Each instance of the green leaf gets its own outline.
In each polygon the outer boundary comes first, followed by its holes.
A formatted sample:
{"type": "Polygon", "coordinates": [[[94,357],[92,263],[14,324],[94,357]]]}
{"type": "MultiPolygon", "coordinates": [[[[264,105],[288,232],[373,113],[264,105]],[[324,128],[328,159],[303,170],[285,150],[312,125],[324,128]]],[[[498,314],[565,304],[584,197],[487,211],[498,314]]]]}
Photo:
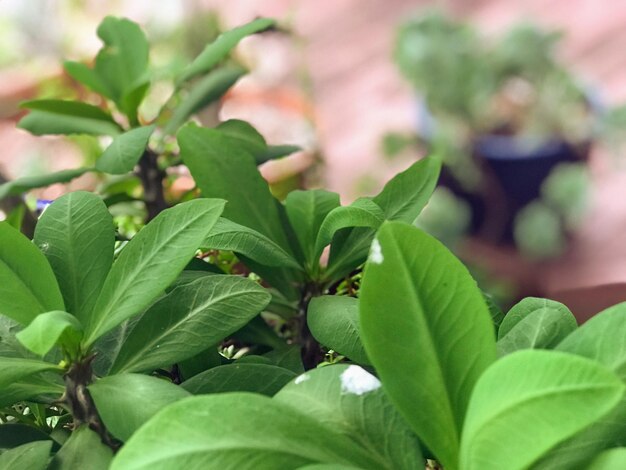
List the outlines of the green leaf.
{"type": "Polygon", "coordinates": [[[213,71],[193,86],[189,92],[176,107],[172,116],[167,122],[163,130],[164,134],[174,134],[179,128],[190,116],[199,111],[211,103],[218,100],[246,73],[245,69],[239,66],[232,65],[228,65],[213,71]]]}
{"type": "Polygon", "coordinates": [[[50,436],[39,429],[32,426],[13,422],[13,423],[0,424],[0,450],[11,449],[35,441],[47,441],[52,444],[50,436]]]}
{"type": "Polygon", "coordinates": [[[438,241],[416,228],[397,222],[386,222],[380,229],[373,243],[369,261],[366,266],[360,293],[361,338],[368,356],[379,375],[391,400],[404,416],[418,436],[446,468],[452,469],[458,468],[459,437],[471,391],[482,372],[495,360],[496,352],[493,325],[481,292],[465,267],[438,241]]]}
{"type": "Polygon", "coordinates": [[[260,174],[252,157],[246,152],[232,145],[224,134],[214,129],[208,129],[189,124],[180,130],[178,137],[182,159],[189,168],[204,197],[219,197],[228,200],[223,216],[232,221],[260,232],[286,250],[289,246],[281,226],[277,203],[271,194],[267,183],[260,174]]]}
{"type": "Polygon", "coordinates": [[[36,226],[34,241],[47,258],[58,281],[67,311],[82,320],[87,318],[91,312],[112,264],[115,240],[115,232],[112,218],[101,198],[92,193],[79,191],[67,194],[54,201],[43,213],[36,226]]]}
{"type": "Polygon", "coordinates": [[[100,437],[86,425],[83,425],[74,430],[69,438],[52,460],[47,470],[73,470],[77,469],[104,470],[108,469],[113,457],[113,452],[109,447],[102,443],[100,437]]]}
{"type": "Polygon", "coordinates": [[[324,248],[331,242],[335,233],[344,228],[359,227],[366,227],[376,229],[381,225],[384,219],[384,214],[381,208],[369,198],[360,198],[355,201],[349,206],[338,207],[329,212],[323,221],[319,229],[315,243],[314,259],[319,260],[324,248]]]}
{"type": "Polygon", "coordinates": [[[226,58],[232,49],[244,38],[249,35],[262,32],[275,26],[275,20],[263,18],[258,18],[249,23],[243,25],[223,33],[212,43],[206,46],[202,53],[195,58],[193,62],[184,69],[178,79],[179,84],[186,81],[213,68],[226,58]]]}
{"type": "Polygon", "coordinates": [[[64,304],[58,285],[51,268],[43,254],[23,235],[5,222],[0,222],[0,313],[24,325],[29,323],[40,313],[55,310],[64,310],[64,304]]]}
{"type": "Polygon", "coordinates": [[[313,464],[300,467],[298,470],[361,470],[357,467],[344,465],[332,464],[313,464]]]}
{"type": "Polygon", "coordinates": [[[35,374],[21,379],[0,389],[0,407],[11,406],[18,402],[28,400],[40,403],[49,403],[60,398],[64,392],[65,388],[60,374],[61,370],[56,370],[57,373],[49,372],[35,374]]]}
{"type": "Polygon", "coordinates": [[[289,221],[292,226],[309,269],[319,266],[319,255],[316,260],[316,248],[315,244],[316,238],[322,224],[329,213],[340,206],[339,194],[321,190],[315,190],[303,191],[297,190],[289,193],[285,201],[286,211],[289,221]]]}
{"type": "Polygon", "coordinates": [[[37,441],[25,444],[0,454],[0,468],[9,470],[46,470],[52,445],[52,441],[37,441]]]}
{"type": "Polygon", "coordinates": [[[66,71],[72,78],[93,91],[103,96],[109,97],[111,93],[108,89],[107,84],[100,78],[96,72],[85,64],[72,61],[64,61],[64,67],[66,71]]]}
{"type": "Polygon", "coordinates": [[[213,346],[190,358],[182,361],[177,364],[178,366],[179,372],[183,379],[186,380],[200,373],[217,366],[222,365],[224,358],[219,353],[216,346],[213,346]]]}
{"type": "Polygon", "coordinates": [[[49,173],[37,176],[28,176],[16,179],[0,185],[0,200],[13,195],[20,195],[29,190],[49,186],[58,183],[67,183],[93,169],[89,168],[79,168],[77,169],[64,170],[57,172],[49,173]]]}
{"type": "Polygon", "coordinates": [[[230,392],[252,392],[270,396],[278,392],[282,387],[295,378],[297,374],[290,370],[270,364],[238,362],[234,364],[217,366],[194,376],[180,385],[192,394],[204,394],[230,392]]]}
{"type": "Polygon", "coordinates": [[[77,354],[82,336],[82,326],[78,320],[72,315],[63,311],[53,311],[40,314],[24,329],[16,334],[17,339],[28,349],[38,355],[43,357],[58,343],[73,356],[77,354]]]}
{"type": "Polygon", "coordinates": [[[96,58],[95,71],[101,82],[105,84],[106,90],[106,96],[115,101],[124,113],[132,115],[132,109],[125,109],[121,105],[124,99],[139,87],[144,85],[147,80],[149,45],[145,36],[139,25],[127,19],[107,16],[100,24],[97,30],[97,34],[104,44],[96,58]]]}
{"type": "Polygon", "coordinates": [[[0,389],[20,380],[40,372],[53,370],[58,371],[62,370],[60,367],[54,364],[34,359],[12,358],[0,357],[0,389]]]}
{"type": "Polygon", "coordinates": [[[327,295],[313,298],[308,306],[307,321],[310,331],[318,342],[360,364],[370,365],[370,362],[360,339],[359,300],[351,297],[327,295]]]}
{"type": "Polygon", "coordinates": [[[235,468],[243,470],[279,468],[286,470],[295,469],[311,463],[331,463],[356,466],[365,469],[381,469],[379,463],[349,437],[309,416],[264,396],[246,393],[229,393],[192,397],[173,404],[162,410],[147,423],[127,442],[114,459],[111,470],[163,469],[176,467],[183,460],[188,468],[201,468],[209,470],[220,470],[226,468],[235,468]],[[176,446],[170,445],[174,441],[178,442],[176,446]],[[179,419],[185,415],[185,422],[179,419]],[[174,427],[173,422],[181,424],[174,427]]]}
{"type": "Polygon", "coordinates": [[[95,106],[76,101],[52,100],[34,100],[21,103],[21,107],[29,109],[30,113],[20,120],[18,127],[26,130],[35,135],[60,134],[66,135],[75,134],[108,135],[117,135],[122,129],[113,119],[110,114],[95,106]]]}
{"type": "Polygon", "coordinates": [[[294,380],[275,395],[274,400],[301,411],[345,435],[350,436],[379,462],[379,468],[398,469],[417,469],[426,466],[421,454],[419,442],[402,417],[391,403],[384,392],[378,379],[358,366],[352,365],[334,365],[309,371],[294,380]]]}
{"type": "Polygon", "coordinates": [[[301,349],[299,345],[295,344],[294,345],[284,346],[281,348],[275,349],[263,355],[263,357],[271,360],[273,364],[290,370],[298,374],[304,372],[301,356],[301,349]]]}
{"type": "MultiPolygon", "coordinates": [[[[159,411],[169,404],[189,396],[189,393],[182,388],[164,380],[144,375],[134,374],[120,374],[102,378],[87,387],[96,405],[97,410],[107,429],[114,436],[123,441],[127,441],[133,433],[159,411]]],[[[177,422],[182,423],[180,416],[177,422]]]]}
{"type": "Polygon", "coordinates": [[[284,339],[278,336],[274,330],[266,323],[260,315],[254,318],[246,325],[233,335],[235,338],[245,343],[249,343],[268,346],[271,348],[279,349],[284,348],[286,344],[284,339]]]}
{"type": "MultiPolygon", "coordinates": [[[[441,166],[440,160],[436,157],[427,157],[413,164],[405,171],[400,173],[390,180],[373,200],[384,212],[386,220],[394,220],[413,223],[417,218],[428,201],[437,183],[441,166]]],[[[334,237],[330,253],[329,264],[326,275],[329,279],[339,279],[364,262],[375,232],[371,229],[357,228],[350,231],[342,231],[334,237]]]]}
{"type": "Polygon", "coordinates": [[[493,296],[483,291],[483,297],[488,308],[493,322],[496,333],[497,334],[499,330],[501,324],[505,316],[504,312],[500,308],[496,303],[493,298],[493,296]]]}
{"type": "Polygon", "coordinates": [[[530,314],[536,311],[545,309],[558,310],[562,316],[572,315],[569,309],[561,303],[548,299],[532,297],[528,297],[523,299],[512,307],[507,313],[500,326],[498,333],[498,339],[501,339],[505,336],[519,323],[530,314]]]}
{"type": "Polygon", "coordinates": [[[262,153],[256,154],[254,156],[256,160],[257,164],[261,164],[267,161],[272,160],[279,159],[300,151],[303,149],[299,146],[295,145],[284,144],[282,145],[268,145],[266,151],[262,153]]]}
{"type": "Polygon", "coordinates": [[[267,266],[279,266],[288,267],[300,270],[302,269],[296,260],[282,248],[270,239],[257,231],[221,217],[214,226],[208,236],[202,244],[203,248],[232,251],[245,256],[257,262],[267,266]]]}
{"type": "Polygon", "coordinates": [[[3,315],[0,315],[0,357],[11,357],[32,358],[35,356],[29,351],[17,340],[16,335],[23,327],[17,322],[3,315]]]}
{"type": "Polygon", "coordinates": [[[561,341],[578,327],[576,319],[567,307],[559,303],[545,299],[531,298],[526,298],[514,306],[504,318],[499,330],[497,346],[499,355],[505,355],[520,349],[551,349],[557,346],[561,341]]]}
{"type": "Polygon", "coordinates": [[[569,354],[552,351],[527,350],[514,353],[496,362],[485,372],[476,385],[468,409],[461,447],[461,468],[469,470],[478,469],[482,470],[497,469],[515,470],[528,468],[552,447],[593,423],[611,410],[622,398],[625,387],[613,373],[596,362],[569,354]]]}
{"type": "Polygon", "coordinates": [[[596,458],[593,461],[587,470],[613,470],[626,468],[626,447],[619,447],[608,450],[602,453],[596,458]]]}
{"type": "Polygon", "coordinates": [[[141,127],[135,128],[115,137],[112,142],[95,164],[97,170],[111,174],[124,174],[133,170],[146,149],[150,137],[155,129],[155,125],[141,127]]]}
{"type": "MultiPolygon", "coordinates": [[[[596,315],[562,341],[555,349],[582,356],[599,362],[619,376],[626,383],[626,349],[623,338],[626,337],[626,304],[622,303],[614,306],[596,315]]],[[[561,443],[537,463],[537,468],[548,470],[558,465],[564,469],[576,470],[585,467],[594,455],[603,450],[612,446],[626,444],[626,396],[618,406],[607,415],[571,438],[561,443]]]]}
{"type": "Polygon", "coordinates": [[[267,152],[267,145],[263,136],[250,124],[248,122],[236,119],[230,119],[219,124],[219,125],[215,128],[231,138],[233,142],[242,147],[247,152],[254,156],[256,160],[256,156],[267,152]]]}
{"type": "Polygon", "coordinates": [[[85,346],[91,345],[93,341],[125,320],[139,313],[151,303],[180,273],[206,237],[223,210],[224,201],[213,199],[199,199],[180,204],[161,213],[136,235],[121,252],[105,281],[92,313],[85,321],[85,346]]]}
{"type": "Polygon", "coordinates": [[[441,160],[434,156],[423,159],[412,165],[405,171],[400,173],[387,183],[379,195],[372,200],[384,210],[386,220],[401,221],[412,224],[427,203],[436,186],[441,168],[441,160]]]}
{"type": "Polygon", "coordinates": [[[246,324],[261,311],[270,302],[270,296],[262,286],[248,279],[237,276],[213,275],[204,277],[175,289],[152,305],[137,323],[124,343],[111,369],[111,373],[142,371],[149,371],[190,358],[235,332],[246,324]]]}

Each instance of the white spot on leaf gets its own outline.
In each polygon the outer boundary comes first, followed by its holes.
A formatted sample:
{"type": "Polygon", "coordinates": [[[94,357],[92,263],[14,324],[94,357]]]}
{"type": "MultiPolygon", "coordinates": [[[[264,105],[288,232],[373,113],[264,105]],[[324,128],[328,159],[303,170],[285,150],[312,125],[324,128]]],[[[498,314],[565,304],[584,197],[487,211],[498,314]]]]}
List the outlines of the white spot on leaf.
{"type": "Polygon", "coordinates": [[[303,375],[300,375],[294,380],[294,384],[297,385],[310,379],[310,376],[306,374],[301,374],[303,375]]]}
{"type": "Polygon", "coordinates": [[[370,251],[369,260],[373,263],[377,264],[381,264],[384,260],[381,246],[378,240],[375,237],[372,242],[370,251]]]}
{"type": "Polygon", "coordinates": [[[377,378],[360,367],[355,365],[350,365],[341,375],[341,393],[349,393],[358,395],[362,395],[380,388],[381,384],[377,378]]]}

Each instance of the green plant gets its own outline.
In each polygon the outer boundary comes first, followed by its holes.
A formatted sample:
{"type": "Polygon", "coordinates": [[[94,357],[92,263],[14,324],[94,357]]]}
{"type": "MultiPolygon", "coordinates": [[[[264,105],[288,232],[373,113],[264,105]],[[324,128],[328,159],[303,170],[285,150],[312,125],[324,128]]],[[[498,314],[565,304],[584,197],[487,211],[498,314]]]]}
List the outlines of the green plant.
{"type": "MultiPolygon", "coordinates": [[[[87,91],[86,101],[49,99],[28,101],[21,104],[29,112],[17,125],[35,135],[87,135],[110,141],[93,166],[61,171],[57,173],[19,179],[0,185],[0,200],[21,194],[31,189],[69,181],[87,172],[94,172],[104,176],[101,190],[107,206],[139,204],[149,221],[168,206],[184,200],[184,196],[167,192],[176,174],[170,170],[181,164],[174,137],[180,127],[199,112],[219,101],[224,95],[248,70],[231,57],[231,50],[246,36],[275,28],[275,21],[268,19],[258,19],[223,34],[207,46],[193,61],[164,80],[149,65],[150,48],[144,33],[136,23],[124,18],[108,17],[102,21],[97,32],[104,45],[95,58],[93,67],[77,62],[64,62],[65,72],[87,91]],[[163,103],[156,103],[157,114],[153,119],[143,116],[142,107],[149,99],[149,87],[160,79],[172,88],[171,96],[163,103]]],[[[247,142],[246,147],[260,163],[273,158],[280,158],[299,149],[294,146],[268,146],[263,138],[250,124],[237,120],[230,120],[217,126],[233,139],[247,142]]],[[[24,206],[18,205],[14,225],[20,226],[24,216],[24,206]]]]}
{"type": "MultiPolygon", "coordinates": [[[[565,171],[550,167],[560,162],[584,160],[586,144],[603,133],[594,120],[597,106],[568,70],[556,57],[555,50],[561,34],[529,24],[516,25],[500,38],[484,38],[468,23],[454,20],[439,13],[429,13],[405,22],[398,30],[395,57],[401,72],[423,97],[425,105],[421,109],[423,139],[442,156],[445,166],[443,184],[473,205],[473,230],[497,241],[514,241],[522,253],[535,258],[555,256],[564,251],[566,238],[580,220],[586,201],[582,201],[589,185],[583,162],[578,163],[578,170],[565,171]],[[557,204],[541,186],[537,175],[549,174],[550,187],[571,185],[575,178],[578,195],[574,198],[561,198],[557,204]],[[526,178],[526,190],[522,191],[511,174],[517,174],[522,182],[526,178]],[[525,174],[522,165],[536,165],[525,174]],[[543,167],[535,162],[546,161],[543,167]]],[[[399,152],[407,145],[414,146],[418,141],[397,135],[387,139],[388,152],[399,152]]],[[[450,237],[455,234],[456,227],[452,224],[450,237]]],[[[444,218],[436,225],[447,225],[444,218]]]]}
{"type": "Polygon", "coordinates": [[[112,469],[165,468],[184,458],[187,464],[215,468],[422,468],[434,459],[447,469],[621,468],[626,437],[622,341],[625,310],[623,303],[606,310],[579,329],[571,312],[560,303],[531,297],[514,306],[502,320],[494,323],[482,295],[464,266],[438,242],[414,227],[395,222],[384,224],[374,238],[359,297],[324,296],[310,303],[310,327],[321,340],[361,365],[330,365],[300,374],[271,398],[251,394],[235,393],[185,398],[158,413],[130,439],[113,462],[112,469]],[[183,414],[190,422],[169,432],[169,424],[183,414]],[[169,443],[178,437],[186,443],[185,450],[168,448],[169,443]]]}
{"type": "Polygon", "coordinates": [[[341,206],[337,194],[322,190],[292,191],[283,202],[274,198],[257,168],[255,152],[260,146],[244,124],[232,123],[210,129],[188,122],[176,133],[181,159],[195,179],[202,195],[164,209],[128,240],[117,240],[111,211],[102,195],[72,191],[53,202],[37,221],[32,242],[9,223],[0,221],[0,467],[13,469],[274,468],[344,469],[485,468],[620,468],[626,442],[623,355],[625,305],[614,306],[579,328],[566,306],[547,300],[527,298],[505,314],[477,286],[465,267],[439,242],[412,225],[435,188],[440,168],[439,158],[426,157],[392,179],[378,195],[341,206]]]}

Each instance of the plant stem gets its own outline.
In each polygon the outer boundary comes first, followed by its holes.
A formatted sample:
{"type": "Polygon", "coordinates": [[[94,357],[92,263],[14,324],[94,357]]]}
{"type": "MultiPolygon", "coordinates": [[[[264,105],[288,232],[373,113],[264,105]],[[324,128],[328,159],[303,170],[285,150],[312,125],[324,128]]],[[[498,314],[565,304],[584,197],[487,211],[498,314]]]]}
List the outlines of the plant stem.
{"type": "Polygon", "coordinates": [[[314,368],[322,361],[324,356],[321,350],[320,345],[310,332],[307,322],[307,310],[311,299],[315,296],[319,295],[319,287],[313,283],[308,283],[303,289],[298,308],[298,316],[300,323],[300,333],[301,354],[303,365],[305,370],[309,370],[314,368]]]}
{"type": "Polygon", "coordinates": [[[93,380],[93,372],[92,365],[95,355],[92,355],[80,361],[72,364],[64,377],[66,388],[65,392],[61,400],[69,407],[73,417],[74,429],[82,425],[86,425],[98,434],[104,444],[110,447],[115,451],[120,447],[120,443],[110,435],[101,419],[87,387],[93,380]]]}
{"type": "Polygon", "coordinates": [[[141,180],[144,191],[144,200],[148,214],[147,221],[154,219],[158,214],[168,207],[164,194],[163,187],[163,180],[166,175],[164,171],[159,168],[157,159],[158,155],[152,149],[147,148],[139,161],[139,170],[138,175],[141,180]]]}

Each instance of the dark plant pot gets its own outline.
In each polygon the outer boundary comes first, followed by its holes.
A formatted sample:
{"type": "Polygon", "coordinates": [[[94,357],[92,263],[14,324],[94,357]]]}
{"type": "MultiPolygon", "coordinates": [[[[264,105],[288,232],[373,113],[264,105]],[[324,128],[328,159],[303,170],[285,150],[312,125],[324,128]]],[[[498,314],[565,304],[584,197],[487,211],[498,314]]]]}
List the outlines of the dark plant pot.
{"type": "Polygon", "coordinates": [[[561,163],[587,161],[590,148],[590,142],[576,146],[557,138],[535,145],[522,138],[503,135],[481,135],[474,140],[472,150],[473,158],[481,170],[483,177],[482,186],[474,193],[462,190],[449,174],[444,170],[440,184],[448,187],[457,195],[469,203],[472,209],[472,232],[495,243],[513,243],[513,225],[516,216],[523,207],[540,196],[540,189],[543,182],[554,168],[561,163]]]}

